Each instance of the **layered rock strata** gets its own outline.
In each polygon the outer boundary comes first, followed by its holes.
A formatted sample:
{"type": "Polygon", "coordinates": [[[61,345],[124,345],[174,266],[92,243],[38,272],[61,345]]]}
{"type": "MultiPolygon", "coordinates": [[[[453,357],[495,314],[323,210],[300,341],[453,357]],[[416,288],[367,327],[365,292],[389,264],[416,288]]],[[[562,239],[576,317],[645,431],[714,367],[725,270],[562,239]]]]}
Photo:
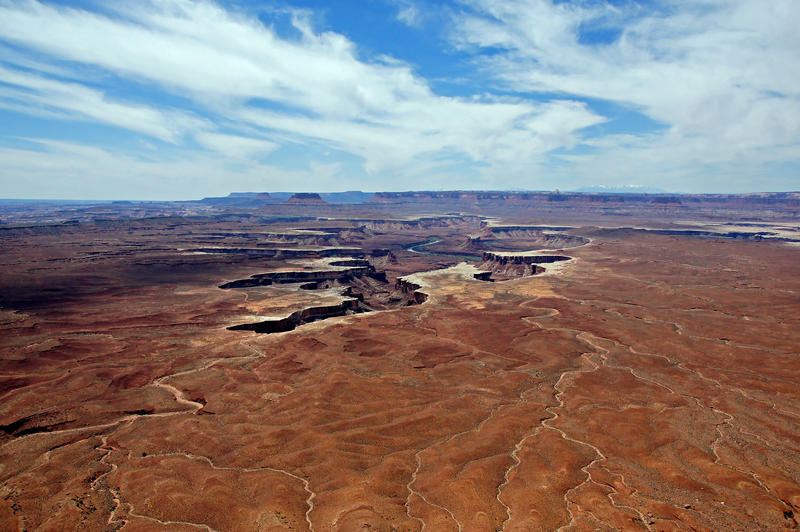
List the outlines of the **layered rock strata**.
{"type": "Polygon", "coordinates": [[[488,271],[489,276],[480,274],[474,278],[485,281],[492,280],[501,280],[532,275],[543,272],[544,268],[540,264],[551,264],[557,262],[572,260],[570,256],[558,255],[518,254],[491,252],[483,252],[482,261],[477,268],[488,271]]]}

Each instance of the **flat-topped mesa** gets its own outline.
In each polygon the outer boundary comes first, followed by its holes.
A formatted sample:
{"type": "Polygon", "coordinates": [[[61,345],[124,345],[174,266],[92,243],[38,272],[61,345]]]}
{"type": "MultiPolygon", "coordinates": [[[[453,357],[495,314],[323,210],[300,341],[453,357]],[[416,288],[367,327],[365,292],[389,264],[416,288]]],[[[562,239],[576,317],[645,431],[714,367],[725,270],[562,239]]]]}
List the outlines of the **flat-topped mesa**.
{"type": "Polygon", "coordinates": [[[267,204],[273,204],[278,203],[282,200],[273,196],[267,192],[231,192],[228,196],[222,197],[207,197],[200,200],[200,203],[226,208],[241,208],[245,209],[260,208],[267,204]]]}
{"type": "Polygon", "coordinates": [[[328,204],[321,197],[318,193],[295,193],[284,203],[289,204],[328,204]]]}
{"type": "Polygon", "coordinates": [[[227,197],[234,198],[248,198],[267,199],[271,199],[271,194],[267,192],[231,192],[227,197]]]}
{"type": "Polygon", "coordinates": [[[475,279],[487,281],[504,280],[533,275],[546,271],[540,264],[545,264],[571,260],[571,257],[560,255],[521,254],[483,252],[482,261],[477,267],[490,273],[490,275],[476,275],[475,279]]]}
{"type": "Polygon", "coordinates": [[[496,262],[504,265],[509,264],[542,264],[551,263],[568,260],[571,260],[571,257],[560,255],[544,255],[504,253],[484,252],[482,257],[484,262],[489,261],[496,262]]]}

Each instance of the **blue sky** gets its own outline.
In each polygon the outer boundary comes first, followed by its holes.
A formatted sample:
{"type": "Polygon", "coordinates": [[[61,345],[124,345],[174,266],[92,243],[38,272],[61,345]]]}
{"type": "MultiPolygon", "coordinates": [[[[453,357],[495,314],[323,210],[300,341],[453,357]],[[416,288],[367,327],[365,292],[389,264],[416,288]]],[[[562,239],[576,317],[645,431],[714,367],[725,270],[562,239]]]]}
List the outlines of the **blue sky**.
{"type": "Polygon", "coordinates": [[[677,192],[735,192],[800,190],[800,3],[795,0],[467,0],[448,2],[397,0],[263,2],[167,0],[133,2],[0,0],[0,198],[190,199],[241,191],[296,191],[462,189],[565,190],[596,186],[657,188],[677,192]]]}

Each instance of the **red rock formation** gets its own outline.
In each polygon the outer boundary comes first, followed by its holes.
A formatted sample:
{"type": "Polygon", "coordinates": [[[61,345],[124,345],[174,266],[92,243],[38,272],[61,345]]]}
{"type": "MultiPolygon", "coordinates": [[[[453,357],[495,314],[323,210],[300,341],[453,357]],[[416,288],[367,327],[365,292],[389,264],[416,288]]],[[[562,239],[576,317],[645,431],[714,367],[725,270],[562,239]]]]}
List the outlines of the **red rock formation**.
{"type": "Polygon", "coordinates": [[[295,193],[284,203],[290,204],[294,204],[315,205],[315,204],[322,205],[327,204],[319,195],[318,193],[295,193]]]}
{"type": "Polygon", "coordinates": [[[569,260],[571,257],[560,255],[524,255],[502,254],[490,252],[484,252],[482,262],[478,264],[479,268],[490,273],[488,277],[484,275],[476,276],[476,279],[485,280],[502,280],[533,275],[540,273],[546,269],[539,265],[569,260]]]}

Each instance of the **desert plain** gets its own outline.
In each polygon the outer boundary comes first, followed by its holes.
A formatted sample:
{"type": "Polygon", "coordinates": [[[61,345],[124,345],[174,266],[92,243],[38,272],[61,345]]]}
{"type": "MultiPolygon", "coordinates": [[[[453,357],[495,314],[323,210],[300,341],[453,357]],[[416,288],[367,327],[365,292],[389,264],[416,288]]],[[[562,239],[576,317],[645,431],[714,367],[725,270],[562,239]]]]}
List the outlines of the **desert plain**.
{"type": "Polygon", "coordinates": [[[194,204],[93,206],[38,220],[5,215],[0,240],[0,530],[336,531],[787,530],[799,528],[800,484],[800,201],[797,197],[700,199],[421,193],[378,195],[367,203],[334,205],[305,194],[283,203],[220,200],[194,204]]]}

